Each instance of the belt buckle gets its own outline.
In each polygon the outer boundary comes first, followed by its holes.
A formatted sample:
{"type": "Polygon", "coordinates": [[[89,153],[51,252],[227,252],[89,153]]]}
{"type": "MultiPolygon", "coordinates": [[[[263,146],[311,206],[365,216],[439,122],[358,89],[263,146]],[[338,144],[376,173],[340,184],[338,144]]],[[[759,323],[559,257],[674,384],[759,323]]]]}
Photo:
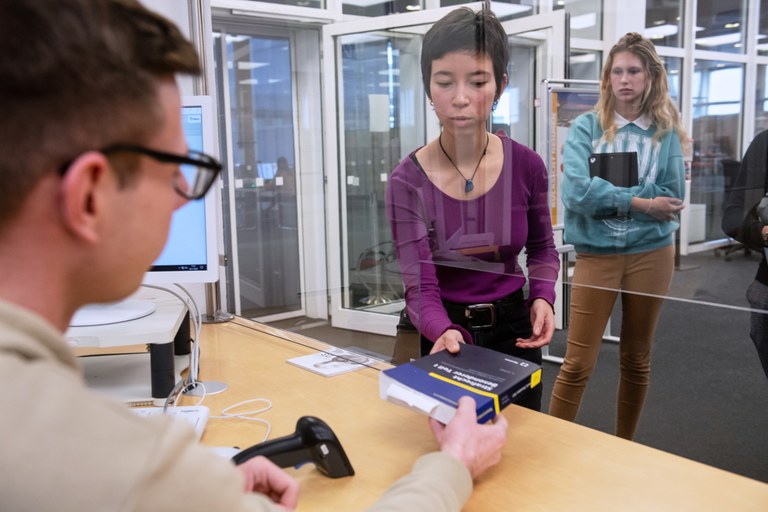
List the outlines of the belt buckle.
{"type": "MultiPolygon", "coordinates": [[[[488,303],[482,303],[480,304],[474,304],[466,306],[465,311],[465,317],[468,321],[468,326],[473,329],[493,328],[496,323],[496,309],[494,304],[488,303]],[[477,313],[483,313],[487,311],[489,317],[486,323],[475,324],[474,321],[477,313]]],[[[478,318],[476,319],[480,320],[482,319],[478,318]]]]}

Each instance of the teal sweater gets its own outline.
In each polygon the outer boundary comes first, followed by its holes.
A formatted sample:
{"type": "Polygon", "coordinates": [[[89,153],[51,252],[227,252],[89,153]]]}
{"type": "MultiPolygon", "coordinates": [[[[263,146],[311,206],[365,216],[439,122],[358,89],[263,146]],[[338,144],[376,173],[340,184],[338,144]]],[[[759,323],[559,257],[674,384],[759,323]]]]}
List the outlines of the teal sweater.
{"type": "Polygon", "coordinates": [[[562,200],[565,208],[564,221],[564,237],[566,242],[574,245],[577,252],[604,254],[639,253],[661,248],[673,243],[672,235],[679,227],[679,220],[659,221],[641,212],[629,211],[632,196],[648,198],[663,196],[684,198],[684,167],[681,144],[677,132],[669,131],[656,142],[652,138],[657,128],[653,123],[646,131],[631,122],[617,130],[613,142],[602,139],[603,132],[595,112],[589,112],[575,119],[569,131],[564,150],[564,177],[561,190],[562,200]],[[592,153],[627,152],[637,151],[639,184],[628,188],[615,186],[603,179],[590,177],[588,159],[592,153]],[[615,212],[617,216],[597,219],[593,217],[615,212]]]}

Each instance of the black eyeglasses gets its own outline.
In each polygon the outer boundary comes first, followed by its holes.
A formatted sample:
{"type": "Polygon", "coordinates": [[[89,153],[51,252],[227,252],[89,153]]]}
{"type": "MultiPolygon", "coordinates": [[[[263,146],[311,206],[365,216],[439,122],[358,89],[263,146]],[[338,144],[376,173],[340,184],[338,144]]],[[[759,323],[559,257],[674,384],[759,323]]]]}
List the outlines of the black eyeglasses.
{"type": "Polygon", "coordinates": [[[183,197],[190,200],[200,199],[206,194],[222,169],[222,164],[212,156],[199,152],[190,150],[186,155],[179,155],[151,149],[136,145],[118,144],[105,148],[100,151],[106,155],[119,152],[129,152],[141,154],[163,163],[171,163],[189,166],[195,173],[190,176],[186,176],[188,187],[183,187],[181,183],[174,182],[174,190],[183,197]]]}

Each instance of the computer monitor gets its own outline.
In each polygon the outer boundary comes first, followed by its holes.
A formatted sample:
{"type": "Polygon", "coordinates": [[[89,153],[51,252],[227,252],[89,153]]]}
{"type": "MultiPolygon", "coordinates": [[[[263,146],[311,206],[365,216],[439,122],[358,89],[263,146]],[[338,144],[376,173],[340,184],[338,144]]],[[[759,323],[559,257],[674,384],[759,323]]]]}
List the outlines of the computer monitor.
{"type": "MultiPolygon", "coordinates": [[[[218,182],[212,188],[203,199],[191,201],[174,213],[167,242],[161,254],[143,278],[145,284],[168,284],[209,283],[219,280],[218,249],[216,229],[217,223],[216,195],[218,191],[218,182]]],[[[182,124],[189,149],[214,155],[215,120],[213,115],[212,98],[208,96],[183,96],[182,101],[182,124]]]]}
{"type": "MultiPolygon", "coordinates": [[[[173,214],[167,243],[162,252],[143,278],[143,283],[154,285],[209,283],[217,281],[219,277],[218,250],[216,227],[217,221],[216,195],[219,183],[215,183],[203,199],[189,202],[173,214]]],[[[208,96],[183,96],[181,110],[182,124],[187,144],[190,149],[214,155],[215,125],[212,98],[208,96]]],[[[155,309],[154,302],[136,299],[128,299],[117,303],[88,305],[77,311],[71,322],[72,327],[110,324],[137,319],[152,313],[155,309]]]]}

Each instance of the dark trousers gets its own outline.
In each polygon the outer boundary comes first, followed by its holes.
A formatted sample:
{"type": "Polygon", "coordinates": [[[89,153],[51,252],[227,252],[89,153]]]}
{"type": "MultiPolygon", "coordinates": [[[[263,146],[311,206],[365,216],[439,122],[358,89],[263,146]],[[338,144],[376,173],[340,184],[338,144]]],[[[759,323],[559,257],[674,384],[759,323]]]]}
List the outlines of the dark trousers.
{"type": "MultiPolygon", "coordinates": [[[[768,379],[768,314],[755,311],[751,313],[750,328],[750,336],[757,350],[765,374],[768,379]]],[[[755,280],[747,289],[747,298],[752,308],[756,310],[764,310],[768,309],[768,286],[755,280]]]]}

